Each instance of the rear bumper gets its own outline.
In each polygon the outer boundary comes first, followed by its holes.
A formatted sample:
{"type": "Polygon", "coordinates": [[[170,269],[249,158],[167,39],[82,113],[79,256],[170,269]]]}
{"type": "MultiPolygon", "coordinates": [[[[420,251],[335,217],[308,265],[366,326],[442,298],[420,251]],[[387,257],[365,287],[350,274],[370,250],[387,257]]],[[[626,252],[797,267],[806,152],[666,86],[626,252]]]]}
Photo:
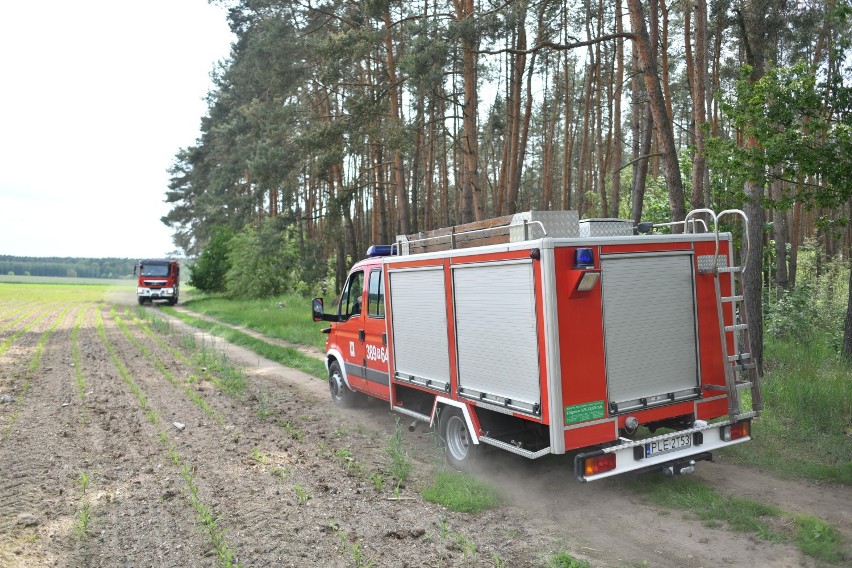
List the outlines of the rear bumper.
{"type": "Polygon", "coordinates": [[[688,473],[695,462],[712,459],[711,451],[751,440],[750,435],[727,441],[722,437],[727,427],[734,424],[731,420],[718,423],[704,424],[687,429],[633,441],[625,441],[621,444],[594,451],[577,454],[575,458],[575,474],[580,481],[592,481],[625,473],[655,470],[662,470],[669,474],[688,473]],[[656,445],[679,438],[687,434],[691,439],[691,446],[655,455],[646,455],[652,444],[656,445]],[[615,457],[615,467],[599,473],[587,473],[585,466],[587,459],[605,455],[615,457]]]}

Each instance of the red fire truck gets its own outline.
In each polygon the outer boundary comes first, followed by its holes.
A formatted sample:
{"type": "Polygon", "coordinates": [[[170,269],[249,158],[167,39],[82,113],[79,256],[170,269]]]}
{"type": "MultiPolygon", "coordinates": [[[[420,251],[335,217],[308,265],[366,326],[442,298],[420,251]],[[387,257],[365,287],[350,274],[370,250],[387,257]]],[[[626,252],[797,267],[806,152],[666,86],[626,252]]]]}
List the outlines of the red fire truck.
{"type": "Polygon", "coordinates": [[[719,218],[728,215],[748,222],[741,210],[716,213],[704,209],[690,212],[679,234],[660,234],[656,224],[642,223],[637,236],[630,221],[611,219],[578,219],[576,211],[528,212],[501,219],[499,224],[483,223],[397,238],[395,245],[369,247],[368,257],[352,267],[335,313],[324,313],[322,297],[313,299],[314,320],[331,322],[326,345],[330,392],[335,403],[349,407],[365,394],[387,401],[394,411],[438,427],[449,464],[462,468],[473,463],[486,445],[533,459],[549,454],[573,453],[576,478],[585,482],[631,471],[661,470],[670,475],[691,473],[698,461],[711,459],[715,449],[749,440],[751,422],[761,408],[758,374],[749,349],[748,326],[738,280],[742,269],[733,263],[732,234],[719,232],[719,218]]]}
{"type": "Polygon", "coordinates": [[[180,266],[178,260],[148,259],[140,260],[134,268],[134,273],[137,277],[137,297],[139,305],[151,303],[155,300],[166,300],[169,305],[175,305],[179,300],[180,277],[180,266]]]}

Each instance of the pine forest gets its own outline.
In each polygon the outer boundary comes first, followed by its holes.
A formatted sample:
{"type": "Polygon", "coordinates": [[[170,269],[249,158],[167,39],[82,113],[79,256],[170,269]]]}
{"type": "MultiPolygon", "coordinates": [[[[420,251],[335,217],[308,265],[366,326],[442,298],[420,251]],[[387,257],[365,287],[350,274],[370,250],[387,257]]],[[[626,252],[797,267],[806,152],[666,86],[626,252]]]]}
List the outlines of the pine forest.
{"type": "MultiPolygon", "coordinates": [[[[166,199],[172,209],[162,220],[175,231],[175,245],[220,276],[203,280],[207,290],[259,297],[289,292],[338,291],[349,267],[374,243],[392,243],[396,236],[525,211],[575,209],[582,218],[620,218],[653,222],[679,221],[693,208],[743,209],[750,219],[749,294],[778,299],[798,287],[803,263],[821,273],[849,269],[852,234],[852,0],[420,0],[225,0],[234,40],[229,58],[217,65],[199,140],[176,153],[166,199]]],[[[852,349],[851,316],[847,314],[845,342],[852,349]]],[[[749,321],[761,323],[760,300],[749,321]]]]}

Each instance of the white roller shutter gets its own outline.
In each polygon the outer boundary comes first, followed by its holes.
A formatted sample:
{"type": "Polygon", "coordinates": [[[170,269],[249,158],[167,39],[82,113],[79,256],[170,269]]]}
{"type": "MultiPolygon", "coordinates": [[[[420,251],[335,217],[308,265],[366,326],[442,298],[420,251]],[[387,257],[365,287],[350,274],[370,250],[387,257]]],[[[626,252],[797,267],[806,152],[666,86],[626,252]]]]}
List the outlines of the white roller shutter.
{"type": "Polygon", "coordinates": [[[459,385],[467,396],[484,394],[486,399],[496,397],[512,400],[512,405],[530,408],[540,402],[538,347],[533,268],[530,261],[509,263],[488,263],[456,266],[453,271],[458,359],[459,385]]]}
{"type": "Polygon", "coordinates": [[[391,303],[393,314],[393,333],[395,372],[401,374],[444,384],[448,384],[450,380],[444,273],[442,267],[426,269],[414,269],[389,272],[391,303]]]}
{"type": "Polygon", "coordinates": [[[697,355],[692,256],[688,254],[662,255],[650,253],[641,255],[605,256],[601,259],[606,356],[609,398],[621,408],[637,405],[642,398],[649,404],[688,397],[699,383],[697,355]]]}

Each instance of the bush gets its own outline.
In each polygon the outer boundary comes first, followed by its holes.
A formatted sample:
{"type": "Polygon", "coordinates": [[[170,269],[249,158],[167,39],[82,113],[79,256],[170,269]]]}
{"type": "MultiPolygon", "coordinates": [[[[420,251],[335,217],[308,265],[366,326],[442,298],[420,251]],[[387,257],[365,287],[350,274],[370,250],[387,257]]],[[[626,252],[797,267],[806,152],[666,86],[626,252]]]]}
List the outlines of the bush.
{"type": "Polygon", "coordinates": [[[188,283],[201,291],[210,293],[221,292],[225,291],[225,276],[232,265],[228,257],[230,250],[230,244],[233,234],[229,229],[222,227],[214,229],[210,240],[196,262],[190,269],[191,275],[188,283]]]}
{"type": "Polygon", "coordinates": [[[773,292],[769,294],[764,305],[766,331],[768,336],[794,341],[800,344],[810,345],[817,336],[827,335],[838,352],[842,341],[843,330],[848,298],[848,286],[849,270],[846,260],[839,258],[827,261],[816,256],[822,253],[810,248],[804,247],[800,250],[797,286],[792,289],[777,291],[777,299],[773,300],[773,292]]]}

